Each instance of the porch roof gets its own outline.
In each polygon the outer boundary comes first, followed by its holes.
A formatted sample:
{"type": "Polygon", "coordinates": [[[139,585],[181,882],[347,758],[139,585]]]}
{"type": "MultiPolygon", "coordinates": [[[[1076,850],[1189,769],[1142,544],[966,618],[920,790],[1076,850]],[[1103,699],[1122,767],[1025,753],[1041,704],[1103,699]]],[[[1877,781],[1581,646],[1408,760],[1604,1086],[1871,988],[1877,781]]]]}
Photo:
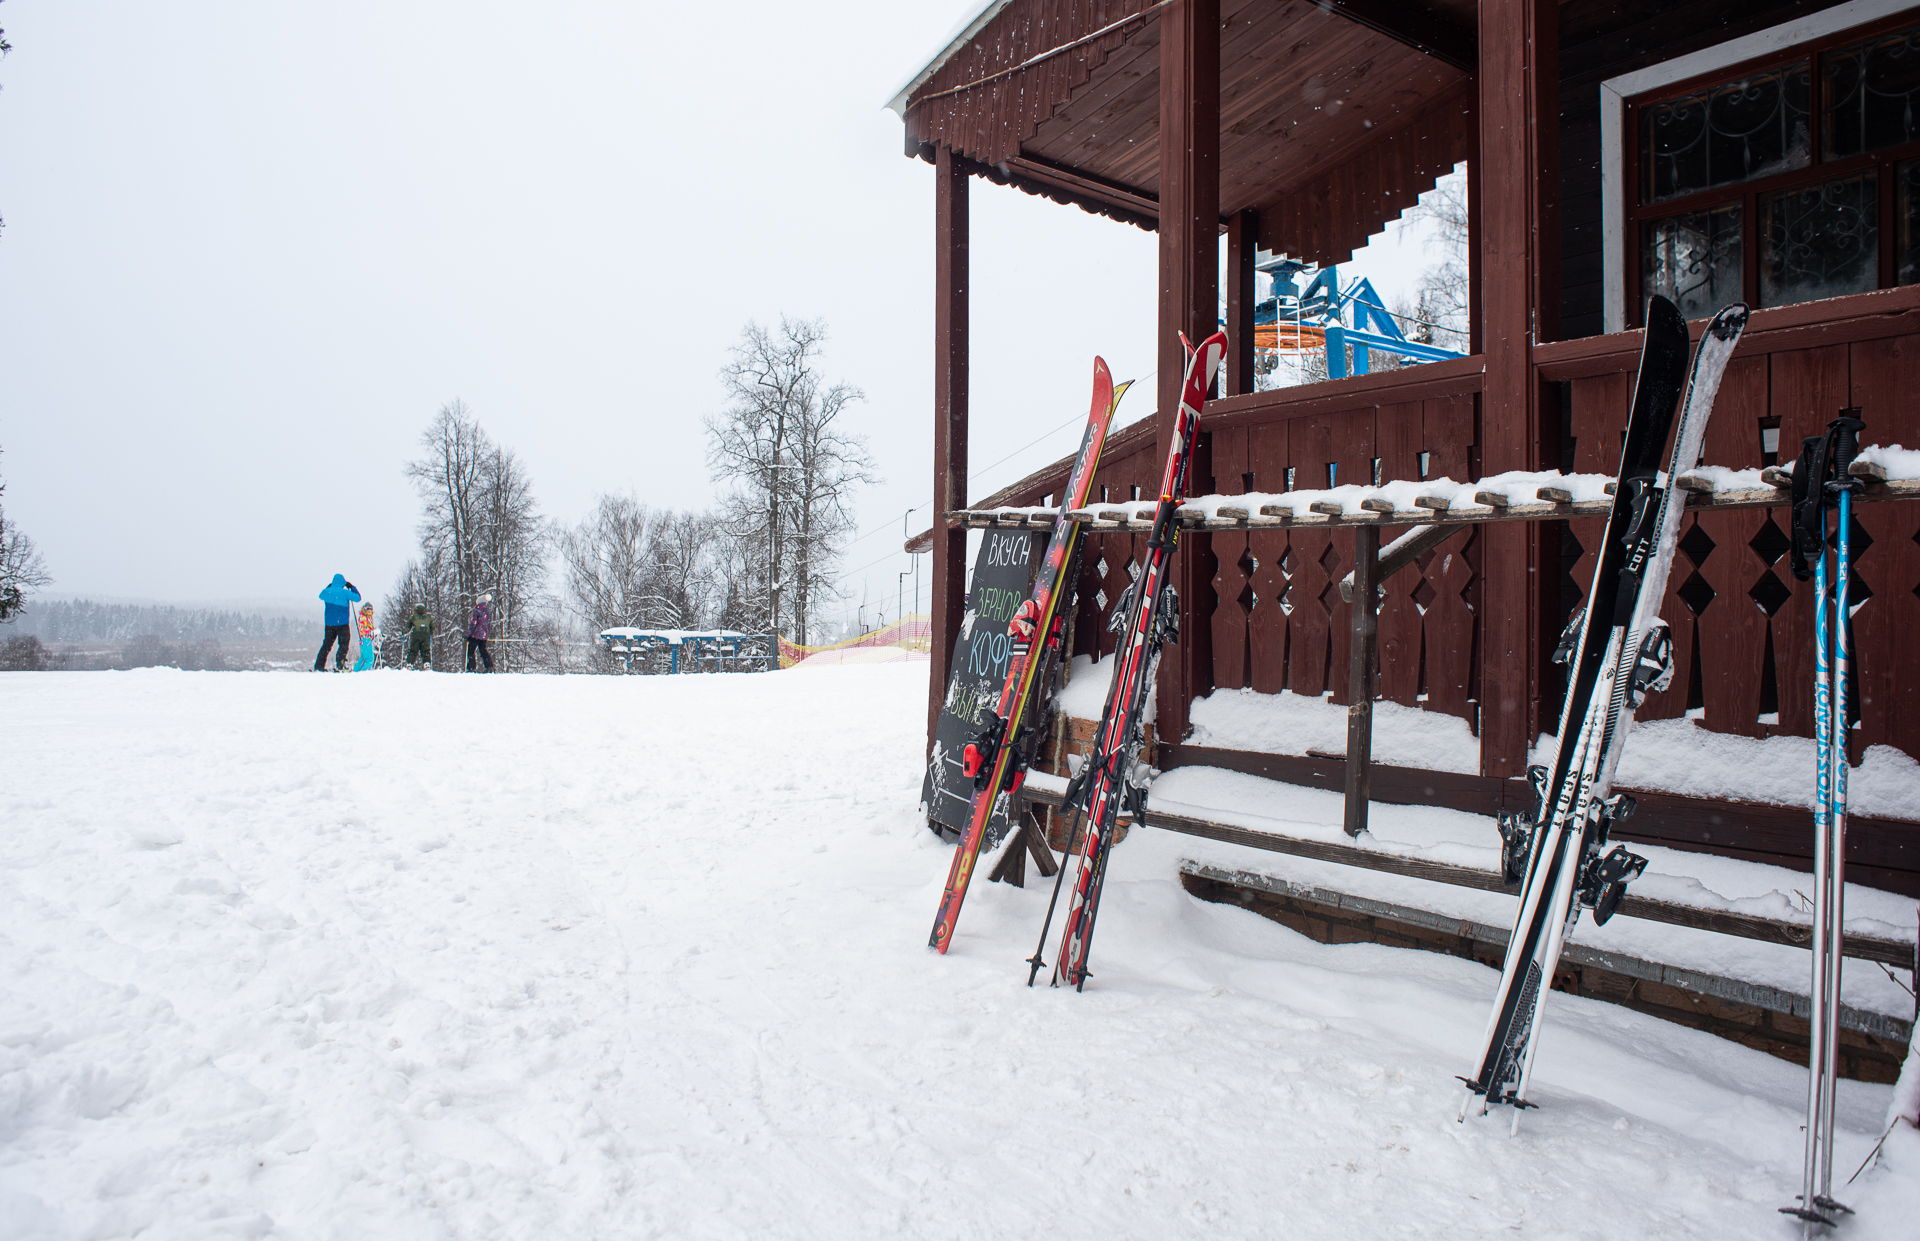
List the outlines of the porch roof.
{"type": "MultiPolygon", "coordinates": [[[[1259,245],[1313,263],[1341,262],[1470,152],[1475,130],[1470,68],[1475,52],[1474,0],[1396,4],[1380,0],[1222,0],[1220,206],[1223,217],[1248,208],[1260,212],[1259,245]]],[[[1151,229],[1157,226],[1159,182],[1159,55],[1161,3],[1151,0],[994,0],[896,97],[910,153],[927,156],[940,145],[974,162],[980,175],[1151,229]]]]}

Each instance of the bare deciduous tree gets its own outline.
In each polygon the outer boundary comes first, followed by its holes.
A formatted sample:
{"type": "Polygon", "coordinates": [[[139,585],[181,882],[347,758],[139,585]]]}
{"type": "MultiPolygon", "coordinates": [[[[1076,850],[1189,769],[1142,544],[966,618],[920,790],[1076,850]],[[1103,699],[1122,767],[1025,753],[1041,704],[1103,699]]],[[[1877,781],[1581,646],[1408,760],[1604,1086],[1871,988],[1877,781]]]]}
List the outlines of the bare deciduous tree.
{"type": "Polygon", "coordinates": [[[534,620],[541,606],[550,530],[539,513],[527,471],[511,450],[493,443],[464,404],[457,399],[442,407],[421,438],[427,452],[405,467],[423,501],[420,560],[410,563],[387,607],[388,625],[401,621],[417,602],[426,602],[436,622],[436,667],[449,667],[472,606],[482,592],[492,594],[493,636],[503,640],[498,661],[503,670],[513,666],[521,626],[534,620]]]}
{"type": "Polygon", "coordinates": [[[1429,223],[1434,237],[1433,253],[1436,261],[1425,269],[1416,290],[1412,318],[1423,326],[1427,343],[1464,352],[1469,345],[1469,253],[1471,226],[1466,171],[1461,167],[1444,176],[1403,217],[1404,224],[1429,223]]]}
{"type": "Polygon", "coordinates": [[[647,623],[649,510],[630,495],[603,495],[587,518],[561,536],[560,545],[568,607],[591,634],[614,627],[644,627],[647,623]]]}
{"type": "Polygon", "coordinates": [[[699,629],[711,624],[717,577],[714,556],[716,524],[711,516],[689,512],[668,511],[656,513],[648,530],[654,576],[651,592],[659,625],[666,628],[699,629]]]}
{"type": "Polygon", "coordinates": [[[533,636],[520,631],[539,612],[550,534],[547,522],[539,515],[528,472],[511,450],[494,445],[480,462],[482,518],[478,532],[478,556],[480,579],[493,597],[494,635],[503,641],[501,659],[509,663],[524,652],[514,648],[528,645],[517,640],[533,636]]]}
{"type": "MultiPolygon", "coordinates": [[[[703,630],[714,623],[723,581],[717,520],[709,515],[664,510],[652,511],[631,495],[604,495],[581,525],[562,534],[560,541],[569,610],[591,635],[615,627],[703,630]]],[[[608,660],[597,654],[595,664],[608,669],[608,660]]]]}
{"type": "Polygon", "coordinates": [[[746,577],[731,581],[730,613],[750,628],[785,634],[806,644],[817,606],[838,595],[830,573],[850,523],[849,499],[854,484],[876,482],[863,437],[848,432],[839,419],[864,393],[846,382],[828,383],[817,368],[827,332],[823,321],[783,319],[775,332],[749,322],[720,375],[730,403],[722,413],[708,418],[709,464],[716,479],[734,482],[736,490],[723,505],[722,533],[730,540],[761,552],[757,564],[749,553],[733,559],[746,577]]]}
{"type": "MultiPolygon", "coordinates": [[[[6,522],[4,509],[0,509],[0,624],[12,620],[23,609],[26,599],[31,592],[48,584],[52,579],[31,539],[15,525],[6,522]]],[[[4,494],[5,484],[0,482],[0,494],[4,494]]]]}

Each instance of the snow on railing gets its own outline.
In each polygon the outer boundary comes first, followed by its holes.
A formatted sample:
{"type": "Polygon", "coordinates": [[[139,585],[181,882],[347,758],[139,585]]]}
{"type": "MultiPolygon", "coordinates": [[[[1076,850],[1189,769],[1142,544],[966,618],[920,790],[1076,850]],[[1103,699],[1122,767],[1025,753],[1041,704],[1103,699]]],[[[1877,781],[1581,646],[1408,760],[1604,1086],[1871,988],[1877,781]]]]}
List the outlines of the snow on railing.
{"type": "MultiPolygon", "coordinates": [[[[1199,496],[1186,501],[1177,512],[1181,527],[1206,530],[1306,526],[1448,524],[1522,520],[1549,520],[1607,515],[1615,480],[1606,475],[1513,471],[1465,483],[1446,478],[1282,492],[1199,496]]],[[[1683,472],[1677,483],[1693,508],[1749,508],[1778,506],[1789,502],[1792,464],[1761,469],[1702,466],[1683,472]]],[[[1920,499],[1920,452],[1896,445],[1863,448],[1850,472],[1868,485],[1860,501],[1920,499]]],[[[1150,528],[1157,505],[1151,498],[1097,504],[1067,513],[1067,519],[1100,530],[1140,531],[1150,528]]],[[[1057,508],[1029,506],[957,511],[948,517],[970,527],[1052,526],[1060,516],[1057,508]]]]}

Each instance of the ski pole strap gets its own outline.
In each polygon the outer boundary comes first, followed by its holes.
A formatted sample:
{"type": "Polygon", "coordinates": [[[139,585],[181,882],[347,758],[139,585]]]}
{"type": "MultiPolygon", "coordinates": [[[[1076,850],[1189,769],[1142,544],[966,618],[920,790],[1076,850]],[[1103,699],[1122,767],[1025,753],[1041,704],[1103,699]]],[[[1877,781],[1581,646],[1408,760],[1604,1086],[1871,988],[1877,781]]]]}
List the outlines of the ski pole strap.
{"type": "Polygon", "coordinates": [[[1857,407],[1849,407],[1829,423],[1826,434],[1805,439],[1793,476],[1791,492],[1793,539],[1790,566],[1796,580],[1807,581],[1812,576],[1811,563],[1827,549],[1827,511],[1841,490],[1859,490],[1862,484],[1850,477],[1849,469],[1859,450],[1859,435],[1865,428],[1857,407]]]}
{"type": "Polygon", "coordinates": [[[1792,476],[1791,497],[1792,548],[1790,555],[1790,568],[1795,580],[1806,581],[1812,577],[1812,564],[1824,554],[1826,546],[1826,483],[1828,479],[1830,435],[1806,437],[1792,476]]]}

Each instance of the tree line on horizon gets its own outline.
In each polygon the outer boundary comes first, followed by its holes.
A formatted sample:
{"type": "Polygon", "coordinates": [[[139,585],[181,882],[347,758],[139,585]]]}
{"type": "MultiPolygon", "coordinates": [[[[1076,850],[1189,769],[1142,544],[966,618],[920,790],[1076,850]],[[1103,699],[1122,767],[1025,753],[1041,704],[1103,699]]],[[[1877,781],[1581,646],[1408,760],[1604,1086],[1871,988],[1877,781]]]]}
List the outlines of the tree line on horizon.
{"type": "MultiPolygon", "coordinates": [[[[463,400],[450,401],[432,418],[404,472],[422,501],[416,554],[376,604],[385,663],[403,663],[406,619],[422,604],[434,621],[433,667],[450,672],[463,664],[465,632],[477,598],[490,595],[495,664],[500,671],[616,671],[622,666],[593,639],[607,628],[727,630],[780,635],[803,646],[827,636],[822,611],[841,597],[833,572],[852,525],[852,489],[876,481],[864,437],[847,430],[842,416],[865,397],[858,388],[823,376],[824,322],[783,318],[774,330],[748,322],[720,374],[726,405],[705,420],[710,477],[726,491],[704,512],[649,505],[632,491],[602,494],[581,521],[566,526],[542,514],[527,465],[512,448],[493,440],[463,400]]],[[[0,670],[154,666],[215,669],[258,663],[225,653],[221,643],[294,646],[320,642],[320,620],[205,609],[67,601],[36,603],[22,621],[26,596],[51,580],[31,542],[0,513],[0,621],[11,622],[0,647],[0,670]],[[117,651],[54,651],[45,644],[121,643],[117,651]]]]}

